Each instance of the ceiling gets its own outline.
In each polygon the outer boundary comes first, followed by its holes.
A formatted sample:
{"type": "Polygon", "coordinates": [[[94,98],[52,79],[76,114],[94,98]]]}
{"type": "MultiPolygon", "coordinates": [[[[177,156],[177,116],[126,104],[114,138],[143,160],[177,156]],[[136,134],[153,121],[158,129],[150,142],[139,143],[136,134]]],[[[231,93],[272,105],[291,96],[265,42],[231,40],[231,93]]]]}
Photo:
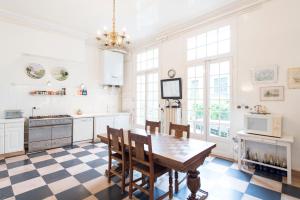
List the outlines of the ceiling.
{"type": "MultiPolygon", "coordinates": [[[[116,0],[117,12],[117,28],[120,30],[125,27],[133,40],[140,40],[158,33],[173,25],[181,24],[196,17],[198,17],[216,9],[239,0],[116,0]]],[[[111,25],[112,5],[112,0],[25,0],[0,0],[0,9],[19,15],[44,21],[58,25],[62,27],[90,34],[95,34],[106,25],[109,29],[111,25]]]]}

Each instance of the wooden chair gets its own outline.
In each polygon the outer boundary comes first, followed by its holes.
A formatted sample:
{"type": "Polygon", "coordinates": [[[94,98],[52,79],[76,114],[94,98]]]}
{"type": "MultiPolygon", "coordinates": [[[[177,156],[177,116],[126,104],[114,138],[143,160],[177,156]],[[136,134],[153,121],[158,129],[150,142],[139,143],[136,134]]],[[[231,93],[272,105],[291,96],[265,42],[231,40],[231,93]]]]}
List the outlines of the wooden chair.
{"type": "Polygon", "coordinates": [[[158,132],[156,133],[160,133],[161,129],[161,124],[160,120],[159,122],[150,121],[146,120],[145,127],[146,133],[149,129],[149,131],[151,134],[158,132]]]}
{"type": "Polygon", "coordinates": [[[129,131],[129,150],[130,172],[129,194],[129,198],[132,199],[133,191],[139,190],[144,193],[148,195],[150,200],[154,200],[154,180],[164,174],[168,172],[169,174],[169,191],[158,198],[159,200],[163,199],[169,195],[169,198],[172,199],[173,198],[172,177],[172,170],[162,166],[155,164],[153,160],[152,148],[151,135],[146,135],[134,134],[129,131]],[[140,172],[143,175],[139,178],[133,179],[133,175],[134,171],[140,172]],[[149,189],[145,188],[147,183],[149,189]],[[145,151],[145,146],[147,147],[147,151],[145,151]]]}
{"type": "Polygon", "coordinates": [[[123,194],[125,190],[125,184],[126,174],[125,174],[128,167],[128,155],[126,159],[124,140],[123,129],[114,129],[107,126],[107,134],[109,139],[108,142],[108,150],[109,154],[108,169],[108,180],[109,184],[111,181],[111,177],[114,175],[118,176],[121,180],[121,189],[123,194]],[[112,167],[112,160],[114,160],[118,162],[119,166],[121,166],[121,169],[117,169],[112,167]]]}
{"type": "MultiPolygon", "coordinates": [[[[172,135],[173,130],[175,133],[175,137],[180,138],[184,137],[184,133],[186,133],[186,138],[189,138],[190,136],[190,125],[182,125],[174,124],[170,122],[169,131],[169,135],[172,135]]],[[[179,185],[186,179],[186,175],[181,181],[178,181],[178,173],[179,172],[175,171],[175,193],[178,193],[179,189],[179,185]]]]}

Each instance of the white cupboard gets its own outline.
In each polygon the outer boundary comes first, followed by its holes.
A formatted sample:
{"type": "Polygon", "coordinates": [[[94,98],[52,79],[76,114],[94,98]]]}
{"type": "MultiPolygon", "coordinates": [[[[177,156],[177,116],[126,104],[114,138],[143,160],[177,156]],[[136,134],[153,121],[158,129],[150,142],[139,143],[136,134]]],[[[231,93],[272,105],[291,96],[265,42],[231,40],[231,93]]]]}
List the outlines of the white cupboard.
{"type": "Polygon", "coordinates": [[[80,118],[74,119],[73,124],[73,142],[75,142],[87,140],[93,140],[93,123],[94,119],[91,117],[87,118],[80,118]]]}
{"type": "Polygon", "coordinates": [[[98,134],[108,133],[107,132],[107,126],[109,126],[113,128],[119,129],[124,128],[122,129],[126,130],[130,129],[131,126],[130,121],[130,114],[126,114],[122,113],[124,114],[118,114],[110,116],[101,116],[95,117],[95,124],[94,131],[95,135],[98,134]]]}
{"type": "Polygon", "coordinates": [[[107,126],[114,127],[114,117],[112,116],[97,116],[99,117],[95,117],[95,123],[94,132],[95,134],[99,134],[106,133],[107,131],[107,126]]]}
{"type": "Polygon", "coordinates": [[[3,123],[0,124],[0,154],[4,154],[17,152],[24,151],[24,119],[21,119],[16,121],[12,120],[7,120],[3,123]]]}
{"type": "Polygon", "coordinates": [[[4,144],[5,146],[4,139],[4,124],[0,124],[0,154],[4,154],[4,144]]]}

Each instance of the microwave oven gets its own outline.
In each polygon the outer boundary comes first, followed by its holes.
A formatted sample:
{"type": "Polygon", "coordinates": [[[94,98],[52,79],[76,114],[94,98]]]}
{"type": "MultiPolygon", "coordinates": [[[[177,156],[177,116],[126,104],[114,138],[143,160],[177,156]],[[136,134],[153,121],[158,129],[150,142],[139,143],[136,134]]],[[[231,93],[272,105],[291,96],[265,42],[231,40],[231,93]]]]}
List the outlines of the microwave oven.
{"type": "Polygon", "coordinates": [[[267,136],[274,137],[281,137],[282,131],[282,117],[281,115],[271,114],[245,114],[244,119],[244,128],[247,133],[249,133],[267,136]]]}

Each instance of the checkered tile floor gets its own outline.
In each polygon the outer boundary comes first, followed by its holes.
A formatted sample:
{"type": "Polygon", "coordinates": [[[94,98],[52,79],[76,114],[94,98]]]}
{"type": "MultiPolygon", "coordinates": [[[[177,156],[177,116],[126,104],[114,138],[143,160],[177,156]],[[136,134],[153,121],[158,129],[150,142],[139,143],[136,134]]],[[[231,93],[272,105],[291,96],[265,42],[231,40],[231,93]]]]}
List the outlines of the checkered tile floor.
{"type": "MultiPolygon", "coordinates": [[[[71,148],[63,148],[53,149],[43,152],[14,157],[0,161],[0,199],[34,200],[45,199],[72,200],[83,199],[90,200],[94,199],[109,200],[128,199],[127,194],[121,195],[118,179],[114,178],[109,185],[104,174],[107,167],[107,146],[101,143],[95,144],[87,143],[71,148]]],[[[278,176],[272,176],[257,172],[249,172],[249,173],[238,171],[235,163],[216,158],[209,157],[206,161],[204,166],[200,167],[202,188],[209,192],[209,200],[218,200],[222,199],[227,200],[255,200],[259,199],[270,200],[277,200],[281,199],[288,200],[300,199],[300,188],[298,188],[282,183],[282,177],[278,176]]],[[[168,177],[166,176],[157,180],[156,185],[156,195],[168,190],[168,177]]],[[[186,186],[182,185],[178,194],[175,195],[174,199],[185,199],[189,193],[186,186]]],[[[138,199],[148,199],[145,195],[136,192],[135,197],[138,199]]]]}

